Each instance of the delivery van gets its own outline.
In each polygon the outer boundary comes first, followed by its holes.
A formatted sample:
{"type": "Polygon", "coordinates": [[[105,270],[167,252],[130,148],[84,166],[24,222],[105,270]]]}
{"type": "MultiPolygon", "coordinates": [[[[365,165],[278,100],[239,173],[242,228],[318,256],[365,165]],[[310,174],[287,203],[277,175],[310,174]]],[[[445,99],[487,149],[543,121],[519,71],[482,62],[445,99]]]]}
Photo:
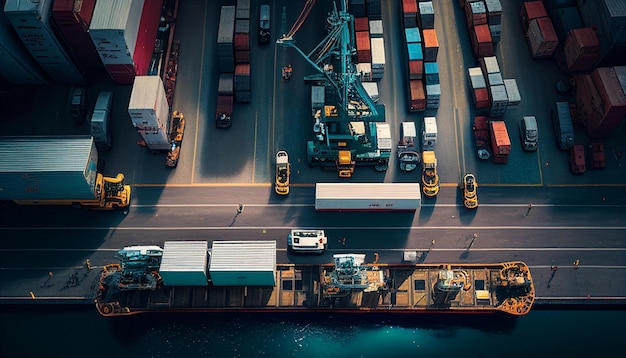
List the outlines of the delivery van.
{"type": "Polygon", "coordinates": [[[536,151],[538,146],[538,128],[536,118],[533,116],[524,116],[520,122],[520,130],[521,140],[522,146],[525,151],[536,151]]]}
{"type": "Polygon", "coordinates": [[[327,244],[327,239],[324,230],[311,230],[293,229],[288,236],[288,249],[291,254],[298,253],[315,253],[322,254],[326,250],[327,244]]]}

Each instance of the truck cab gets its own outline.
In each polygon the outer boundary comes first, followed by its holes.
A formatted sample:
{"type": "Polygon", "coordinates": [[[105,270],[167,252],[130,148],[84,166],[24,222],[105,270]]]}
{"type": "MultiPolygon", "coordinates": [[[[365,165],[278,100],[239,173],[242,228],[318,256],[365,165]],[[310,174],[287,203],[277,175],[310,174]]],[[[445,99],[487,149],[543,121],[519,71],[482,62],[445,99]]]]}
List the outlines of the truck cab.
{"type": "Polygon", "coordinates": [[[422,154],[422,165],[423,169],[422,176],[422,188],[423,192],[426,196],[433,197],[437,195],[439,190],[439,180],[437,172],[437,160],[434,151],[424,151],[422,154]]]}
{"type": "Polygon", "coordinates": [[[351,153],[349,150],[340,150],[338,153],[338,157],[336,160],[336,165],[338,172],[339,177],[346,178],[350,178],[354,171],[356,162],[352,160],[351,153]]]}
{"type": "Polygon", "coordinates": [[[270,36],[270,6],[266,4],[260,6],[259,25],[259,33],[258,40],[259,44],[268,44],[270,36]]]}
{"type": "Polygon", "coordinates": [[[112,108],[113,92],[100,92],[97,99],[91,118],[90,126],[91,130],[91,134],[94,139],[94,142],[98,151],[106,151],[111,150],[112,146],[111,120],[110,115],[112,108]]]}
{"type": "Polygon", "coordinates": [[[301,253],[313,253],[322,254],[326,249],[328,240],[325,234],[324,230],[307,230],[293,229],[288,236],[288,249],[290,254],[301,253]]]}
{"type": "Polygon", "coordinates": [[[578,144],[573,146],[570,150],[570,169],[573,174],[582,174],[586,171],[586,166],[585,149],[583,145],[578,144]]]}
{"type": "Polygon", "coordinates": [[[433,149],[434,146],[437,140],[437,128],[436,117],[424,117],[423,120],[422,143],[422,150],[433,149]]]}
{"type": "Polygon", "coordinates": [[[397,152],[400,168],[404,172],[410,172],[416,169],[419,165],[420,159],[417,147],[418,145],[416,127],[414,122],[401,122],[401,138],[398,144],[397,152]]]}
{"type": "Polygon", "coordinates": [[[285,195],[289,194],[290,178],[290,166],[288,154],[285,150],[279,150],[276,155],[276,162],[275,185],[275,192],[280,195],[285,195]]]}
{"type": "Polygon", "coordinates": [[[524,116],[520,122],[520,131],[522,146],[525,151],[536,151],[538,146],[538,128],[536,118],[533,116],[524,116]]]}

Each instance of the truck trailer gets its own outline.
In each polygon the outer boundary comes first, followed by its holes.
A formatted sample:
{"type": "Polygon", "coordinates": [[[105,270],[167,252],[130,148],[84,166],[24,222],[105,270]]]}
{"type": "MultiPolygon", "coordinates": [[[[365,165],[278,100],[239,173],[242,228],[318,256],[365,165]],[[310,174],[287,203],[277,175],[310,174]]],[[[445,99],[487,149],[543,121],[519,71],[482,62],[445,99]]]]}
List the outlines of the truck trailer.
{"type": "Polygon", "coordinates": [[[414,211],[419,208],[421,200],[420,183],[316,183],[315,209],[318,211],[414,211]]]}
{"type": "Polygon", "coordinates": [[[71,205],[76,208],[87,207],[106,210],[128,207],[130,203],[131,187],[124,184],[124,175],[120,173],[115,177],[105,177],[98,165],[98,153],[92,136],[56,136],[54,137],[8,137],[0,138],[0,201],[22,205],[71,205]]]}

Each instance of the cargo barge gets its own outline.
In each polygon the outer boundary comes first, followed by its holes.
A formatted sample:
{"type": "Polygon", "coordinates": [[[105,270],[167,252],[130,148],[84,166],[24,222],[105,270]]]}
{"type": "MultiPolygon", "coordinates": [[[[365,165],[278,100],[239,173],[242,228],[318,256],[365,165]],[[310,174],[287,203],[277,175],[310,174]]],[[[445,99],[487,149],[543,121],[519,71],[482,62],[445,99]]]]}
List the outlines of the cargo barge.
{"type": "Polygon", "coordinates": [[[164,250],[157,246],[132,246],[119,251],[120,263],[106,265],[101,273],[94,301],[99,314],[107,317],[132,315],[149,312],[243,312],[266,313],[292,312],[357,314],[361,313],[406,314],[430,313],[485,314],[500,313],[509,316],[521,316],[529,312],[535,299],[535,290],[528,266],[522,262],[508,262],[489,264],[395,264],[365,263],[365,254],[335,254],[331,263],[321,264],[276,264],[276,241],[215,241],[210,251],[205,241],[177,241],[165,243],[164,250]]]}

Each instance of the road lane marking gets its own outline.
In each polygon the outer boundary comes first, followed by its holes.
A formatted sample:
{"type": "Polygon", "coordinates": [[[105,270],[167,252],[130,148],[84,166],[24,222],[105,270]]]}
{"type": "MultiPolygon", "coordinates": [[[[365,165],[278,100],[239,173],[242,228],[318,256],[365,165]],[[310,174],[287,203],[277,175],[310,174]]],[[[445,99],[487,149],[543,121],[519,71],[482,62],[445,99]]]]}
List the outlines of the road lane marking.
{"type": "MultiPolygon", "coordinates": [[[[464,231],[479,230],[592,230],[596,231],[601,230],[626,230],[626,226],[399,226],[387,227],[383,226],[377,227],[339,227],[325,226],[326,230],[399,230],[460,230],[464,231]]],[[[126,231],[138,230],[153,231],[169,231],[224,230],[291,230],[294,226],[244,226],[240,227],[224,226],[200,226],[192,227],[188,226],[174,227],[169,226],[165,227],[121,227],[117,226],[105,227],[91,227],[6,227],[0,228],[0,231],[35,231],[58,230],[78,230],[99,231],[103,230],[126,231]]],[[[319,227],[301,227],[301,229],[315,229],[319,227]]]]}

